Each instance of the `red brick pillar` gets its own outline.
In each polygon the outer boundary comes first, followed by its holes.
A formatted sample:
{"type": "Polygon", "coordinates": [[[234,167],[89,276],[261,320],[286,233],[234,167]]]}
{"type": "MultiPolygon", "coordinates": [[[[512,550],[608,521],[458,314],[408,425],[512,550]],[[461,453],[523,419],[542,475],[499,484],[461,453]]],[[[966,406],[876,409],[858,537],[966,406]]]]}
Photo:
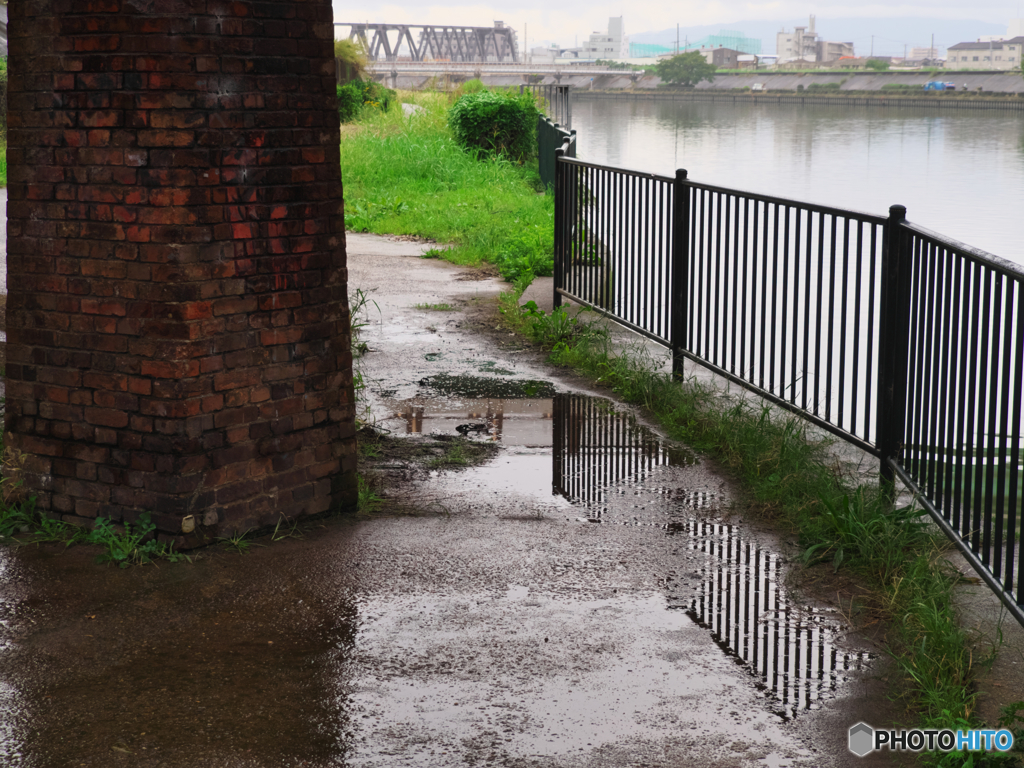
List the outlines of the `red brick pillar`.
{"type": "Polygon", "coordinates": [[[149,510],[164,534],[175,535],[197,523],[186,543],[355,504],[354,424],[331,3],[327,0],[21,0],[10,4],[7,445],[28,455],[24,480],[43,511],[83,524],[99,516],[128,521],[149,510]]]}

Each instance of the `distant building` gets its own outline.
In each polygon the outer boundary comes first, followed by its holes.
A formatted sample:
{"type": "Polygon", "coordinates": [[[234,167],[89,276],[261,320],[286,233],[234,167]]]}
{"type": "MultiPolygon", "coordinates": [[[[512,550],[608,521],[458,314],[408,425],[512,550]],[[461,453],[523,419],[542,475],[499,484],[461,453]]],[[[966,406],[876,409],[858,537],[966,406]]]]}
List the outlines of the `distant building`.
{"type": "Polygon", "coordinates": [[[755,58],[740,51],[722,47],[711,49],[699,49],[699,51],[704,57],[708,63],[713,65],[718,69],[736,69],[740,67],[740,56],[755,58]]]}
{"type": "Polygon", "coordinates": [[[998,70],[1010,70],[1019,68],[1024,54],[1024,36],[1017,36],[1010,39],[995,41],[959,43],[948,48],[947,53],[946,67],[951,69],[998,70]]]}
{"type": "Polygon", "coordinates": [[[815,30],[815,15],[810,15],[808,27],[795,27],[793,32],[780,31],[777,35],[777,55],[780,64],[789,61],[815,62],[819,63],[833,61],[843,57],[854,56],[854,47],[852,42],[836,42],[820,40],[815,30]]]}
{"type": "Polygon", "coordinates": [[[535,47],[530,49],[529,54],[533,63],[553,63],[558,59],[563,59],[567,58],[578,59],[580,55],[581,48],[564,48],[553,44],[549,47],[535,47]]]}
{"type": "Polygon", "coordinates": [[[912,47],[907,58],[913,61],[920,61],[934,59],[938,58],[937,48],[927,47],[912,47]]]}
{"type": "Polygon", "coordinates": [[[623,16],[609,18],[607,33],[594,32],[581,47],[581,57],[596,59],[616,59],[629,57],[629,46],[628,39],[624,32],[624,25],[623,16]]]}

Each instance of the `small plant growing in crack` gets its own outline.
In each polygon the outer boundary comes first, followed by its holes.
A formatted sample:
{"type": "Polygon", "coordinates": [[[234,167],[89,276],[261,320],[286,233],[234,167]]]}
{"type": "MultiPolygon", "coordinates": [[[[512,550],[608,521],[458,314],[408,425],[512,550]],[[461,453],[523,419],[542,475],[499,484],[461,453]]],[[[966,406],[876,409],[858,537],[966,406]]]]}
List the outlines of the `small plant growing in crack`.
{"type": "Polygon", "coordinates": [[[468,466],[469,462],[469,457],[464,446],[460,444],[452,444],[447,449],[443,455],[432,460],[429,465],[432,468],[457,467],[468,466]]]}

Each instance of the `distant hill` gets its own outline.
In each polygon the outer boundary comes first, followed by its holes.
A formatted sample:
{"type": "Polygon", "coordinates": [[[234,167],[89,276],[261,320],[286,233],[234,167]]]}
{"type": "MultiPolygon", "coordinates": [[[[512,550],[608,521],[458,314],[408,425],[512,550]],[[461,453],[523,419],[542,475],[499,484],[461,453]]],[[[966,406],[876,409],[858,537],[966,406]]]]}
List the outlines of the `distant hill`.
{"type": "MultiPolygon", "coordinates": [[[[1006,25],[973,20],[946,20],[921,17],[904,17],[875,19],[857,18],[833,18],[818,16],[816,20],[816,31],[824,40],[853,42],[858,55],[869,55],[872,51],[872,35],[874,35],[874,54],[884,56],[903,56],[905,44],[908,50],[913,47],[928,47],[934,32],[936,47],[940,56],[944,55],[946,48],[960,42],[973,41],[981,36],[1006,34],[1006,25]]],[[[808,27],[808,17],[780,21],[756,20],[698,26],[680,26],[679,39],[697,40],[724,30],[741,32],[747,37],[762,39],[762,54],[776,53],[776,34],[784,28],[791,32],[796,25],[808,27]]],[[[630,34],[630,41],[636,43],[650,43],[671,46],[676,42],[676,28],[630,34]]]]}

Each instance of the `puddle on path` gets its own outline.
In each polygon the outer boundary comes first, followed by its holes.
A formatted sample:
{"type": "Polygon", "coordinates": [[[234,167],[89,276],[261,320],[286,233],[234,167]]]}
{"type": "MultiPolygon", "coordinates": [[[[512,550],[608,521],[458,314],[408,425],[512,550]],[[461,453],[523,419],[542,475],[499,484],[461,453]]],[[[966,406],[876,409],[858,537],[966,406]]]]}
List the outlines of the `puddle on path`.
{"type": "MultiPolygon", "coordinates": [[[[679,566],[690,570],[684,578],[669,573],[659,578],[667,603],[646,603],[650,611],[677,609],[709,634],[722,653],[745,670],[751,685],[765,696],[769,710],[784,721],[818,707],[855,674],[868,668],[871,654],[841,647],[842,626],[834,613],[794,603],[784,587],[784,559],[737,526],[717,519],[718,506],[728,501],[726,488],[691,452],[667,443],[627,412],[606,399],[576,394],[555,394],[550,397],[477,397],[489,388],[475,377],[461,377],[457,387],[436,387],[437,377],[421,382],[426,394],[394,404],[396,432],[449,434],[502,443],[506,450],[486,465],[452,473],[436,472],[421,493],[453,508],[512,519],[559,519],[573,523],[644,527],[681,543],[689,558],[679,566]]],[[[500,386],[515,388],[516,381],[500,380],[500,386]]]]}

